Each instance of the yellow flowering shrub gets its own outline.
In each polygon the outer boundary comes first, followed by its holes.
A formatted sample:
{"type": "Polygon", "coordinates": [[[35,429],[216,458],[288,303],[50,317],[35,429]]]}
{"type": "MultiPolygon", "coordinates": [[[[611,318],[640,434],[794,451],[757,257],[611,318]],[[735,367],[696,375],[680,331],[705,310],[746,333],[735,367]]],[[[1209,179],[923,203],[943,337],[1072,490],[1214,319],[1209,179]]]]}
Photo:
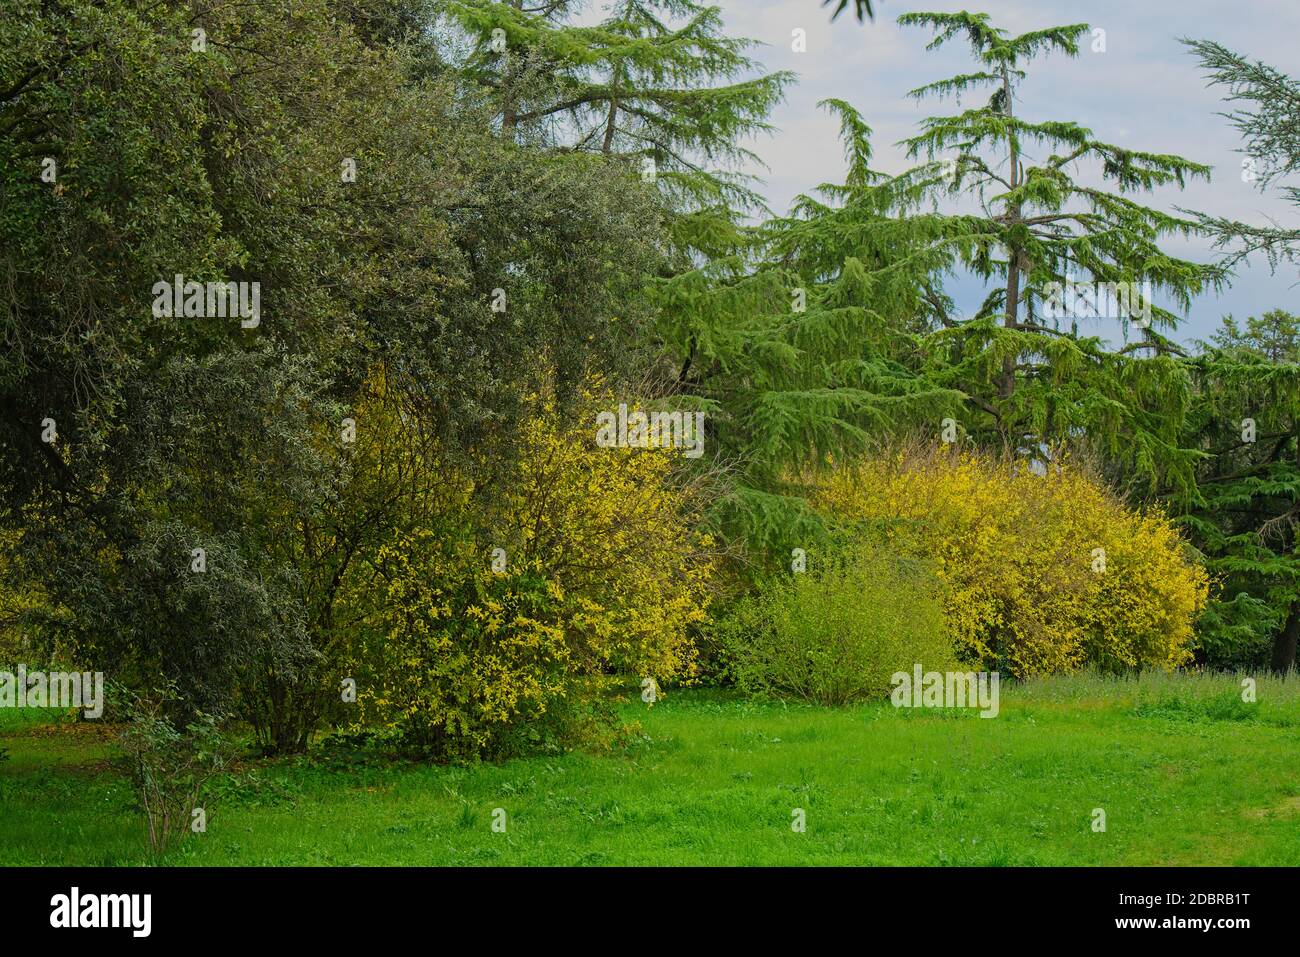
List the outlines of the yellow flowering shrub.
{"type": "Polygon", "coordinates": [[[503,488],[494,524],[499,533],[526,562],[549,571],[556,598],[566,609],[566,625],[576,653],[621,671],[666,682],[693,675],[696,651],[690,632],[707,618],[710,538],[696,531],[692,492],[674,479],[681,453],[668,448],[603,448],[595,445],[593,421],[600,402],[589,394],[583,407],[565,426],[557,423],[555,406],[542,401],[523,429],[524,447],[513,481],[503,488]]]}
{"type": "Polygon", "coordinates": [[[386,579],[379,615],[385,627],[372,649],[375,680],[366,684],[358,697],[365,713],[374,721],[397,733],[406,745],[450,758],[501,751],[499,734],[517,723],[542,720],[552,702],[568,694],[573,660],[566,643],[561,610],[552,599],[544,576],[535,567],[502,575],[474,568],[429,548],[424,534],[383,546],[377,559],[386,579]]]}
{"type": "Polygon", "coordinates": [[[561,413],[547,397],[535,397],[520,430],[517,456],[509,468],[476,481],[436,452],[423,456],[411,446],[412,467],[440,491],[422,496],[418,525],[382,547],[375,558],[376,581],[357,593],[355,601],[365,607],[366,637],[353,654],[354,667],[368,677],[358,685],[363,723],[385,727],[405,744],[442,757],[495,756],[564,742],[603,714],[608,687],[618,674],[662,684],[692,678],[695,668],[694,629],[707,617],[712,543],[694,530],[693,491],[678,481],[679,452],[671,449],[602,448],[595,443],[595,412],[603,404],[590,393],[578,409],[561,413]]]}
{"type": "Polygon", "coordinates": [[[1179,666],[1190,659],[1194,621],[1206,602],[1208,582],[1204,569],[1193,560],[1173,524],[1157,509],[1142,514],[1126,506],[1084,469],[1057,462],[1038,475],[1026,463],[977,454],[912,448],[834,472],[818,486],[815,503],[859,531],[880,537],[899,554],[929,559],[943,585],[946,622],[959,652],[968,660],[1026,676],[1069,671],[1087,664],[1109,669],[1179,666]]]}

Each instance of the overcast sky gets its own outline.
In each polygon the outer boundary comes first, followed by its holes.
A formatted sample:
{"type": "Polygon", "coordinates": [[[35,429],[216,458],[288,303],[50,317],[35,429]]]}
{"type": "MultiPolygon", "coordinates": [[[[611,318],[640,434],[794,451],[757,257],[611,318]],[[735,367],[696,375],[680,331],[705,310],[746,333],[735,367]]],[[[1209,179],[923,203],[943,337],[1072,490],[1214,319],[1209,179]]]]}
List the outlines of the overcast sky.
{"type": "MultiPolygon", "coordinates": [[[[713,0],[723,9],[728,32],[764,42],[753,54],[767,70],[790,69],[800,77],[771,119],[778,131],[750,144],[770,169],[752,169],[767,181],[763,191],[774,210],[785,213],[792,198],[824,181],[841,181],[844,168],[836,120],[815,105],[826,97],[844,98],[860,110],[874,130],[875,167],[893,174],[909,165],[897,141],[914,134],[923,116],[955,112],[953,101],[916,102],[905,95],[916,86],[973,69],[966,44],[955,41],[938,51],[926,52],[929,31],[896,26],[897,15],[914,10],[982,10],[992,14],[994,24],[1015,33],[1081,21],[1105,30],[1105,53],[1092,53],[1086,43],[1077,59],[1050,55],[1031,62],[1016,111],[1029,119],[1072,120],[1090,128],[1099,139],[1136,149],[1176,154],[1214,167],[1212,182],[1164,189],[1142,200],[1169,211],[1177,205],[1249,221],[1300,225],[1300,214],[1275,193],[1263,194],[1242,179],[1240,140],[1219,112],[1225,109],[1220,87],[1208,88],[1195,58],[1178,42],[1178,37],[1209,38],[1296,75],[1300,70],[1294,50],[1300,31],[1300,2],[1293,0],[987,0],[980,2],[877,0],[877,21],[860,25],[848,10],[834,22],[817,0],[713,0]],[[807,31],[807,52],[793,52],[790,32],[798,27],[807,31]]],[[[1227,312],[1241,318],[1279,306],[1300,313],[1300,276],[1284,266],[1272,277],[1264,260],[1240,268],[1231,288],[1196,300],[1176,339],[1205,337],[1227,312]]],[[[972,280],[953,284],[959,307],[974,308],[982,297],[972,280]]],[[[1169,250],[1190,259],[1209,260],[1208,244],[1172,242],[1169,250]]]]}

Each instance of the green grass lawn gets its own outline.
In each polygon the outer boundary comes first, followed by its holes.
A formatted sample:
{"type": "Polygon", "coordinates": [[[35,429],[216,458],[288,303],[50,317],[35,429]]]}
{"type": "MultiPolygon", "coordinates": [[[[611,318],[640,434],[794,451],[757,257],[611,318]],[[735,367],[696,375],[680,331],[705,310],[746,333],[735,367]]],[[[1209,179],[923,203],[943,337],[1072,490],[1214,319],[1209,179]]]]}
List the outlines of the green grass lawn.
{"type": "MultiPolygon", "coordinates": [[[[1107,865],[1300,865],[1300,689],[1297,682],[1260,681],[1258,705],[1243,705],[1232,678],[1156,677],[1137,682],[1081,677],[1003,688],[1001,716],[985,720],[968,713],[893,710],[888,704],[836,709],[749,702],[715,691],[676,692],[649,710],[637,700],[623,708],[642,728],[626,751],[599,755],[576,753],[467,767],[386,763],[338,765],[307,758],[252,764],[209,803],[208,833],[191,837],[167,862],[200,865],[614,865],[732,864],[1107,865]],[[1106,833],[1091,830],[1093,808],[1106,811],[1106,833]],[[491,830],[494,807],[506,811],[506,833],[491,830]],[[806,832],[790,828],[795,807],[806,810],[806,832]]],[[[147,861],[128,785],[109,764],[112,739],[95,725],[40,725],[29,713],[0,712],[0,743],[10,754],[0,765],[0,864],[133,864],[147,861]]]]}

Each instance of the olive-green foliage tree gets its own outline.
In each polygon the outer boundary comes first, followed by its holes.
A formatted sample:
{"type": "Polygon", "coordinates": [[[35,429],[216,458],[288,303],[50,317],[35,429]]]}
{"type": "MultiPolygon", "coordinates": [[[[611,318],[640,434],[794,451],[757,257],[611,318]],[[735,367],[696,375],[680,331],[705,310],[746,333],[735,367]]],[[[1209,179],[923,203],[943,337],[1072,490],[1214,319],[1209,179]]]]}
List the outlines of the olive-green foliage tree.
{"type": "MultiPolygon", "coordinates": [[[[318,694],[331,635],[329,583],[358,537],[375,537],[389,519],[369,511],[345,513],[347,474],[338,436],[373,367],[388,366],[406,402],[464,462],[508,461],[517,411],[530,385],[554,374],[559,402],[579,370],[621,375],[634,364],[646,312],[636,305],[641,276],[659,263],[654,197],[635,177],[596,158],[545,156],[558,189],[542,196],[520,188],[537,176],[537,160],[501,143],[487,113],[457,95],[425,48],[399,43],[419,4],[308,2],[195,8],[187,3],[17,1],[0,23],[0,264],[7,276],[0,313],[0,516],[22,559],[5,564],[45,590],[42,632],[72,641],[78,654],[141,686],[158,673],[177,681],[187,705],[207,709],[255,679],[269,696],[303,685],[318,694]],[[183,280],[258,283],[258,321],[155,313],[155,283],[183,280]]],[[[312,712],[270,736],[278,747],[300,747],[314,722],[312,712]]]]}

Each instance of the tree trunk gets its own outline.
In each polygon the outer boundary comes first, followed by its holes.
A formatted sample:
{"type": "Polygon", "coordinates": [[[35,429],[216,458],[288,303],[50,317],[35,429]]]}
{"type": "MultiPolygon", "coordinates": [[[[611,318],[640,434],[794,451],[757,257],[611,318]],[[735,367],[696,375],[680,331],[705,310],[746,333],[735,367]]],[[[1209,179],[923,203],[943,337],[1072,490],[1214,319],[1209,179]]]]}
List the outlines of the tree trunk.
{"type": "MultiPolygon", "coordinates": [[[[1014,328],[1018,320],[1019,276],[1018,251],[1010,250],[1006,292],[1007,302],[1004,324],[1007,328],[1014,328]]],[[[1015,362],[1013,357],[1004,358],[1001,380],[999,384],[999,393],[1002,398],[1008,398],[1012,395],[1014,388],[1015,362]]]]}
{"type": "Polygon", "coordinates": [[[621,69],[616,63],[611,70],[610,77],[610,101],[608,107],[605,130],[602,145],[602,153],[607,155],[611,153],[615,135],[618,105],[618,96],[621,91],[621,69]]]}
{"type": "MultiPolygon", "coordinates": [[[[517,124],[517,109],[515,93],[513,86],[515,71],[514,66],[515,62],[514,51],[508,48],[503,55],[504,59],[501,77],[501,89],[503,96],[502,119],[502,137],[512,142],[515,138],[515,132],[517,124]]],[[[522,8],[522,0],[513,0],[509,5],[517,10],[522,8]]]]}
{"type": "MultiPolygon", "coordinates": [[[[1004,326],[1013,329],[1018,323],[1018,304],[1020,296],[1020,267],[1021,251],[1017,248],[1008,245],[1008,275],[1007,279],[1004,326]]],[[[1001,378],[999,384],[999,394],[1003,399],[1011,397],[1014,389],[1015,358],[1004,358],[1001,378]]],[[[1013,131],[1009,135],[1009,182],[1013,190],[1020,185],[1018,145],[1013,131]]],[[[1002,71],[1004,101],[1002,107],[1004,114],[1009,117],[1013,115],[1012,92],[1009,74],[1005,66],[1002,71]]],[[[1021,219],[1021,210],[1019,202],[1009,202],[1007,210],[1009,221],[1014,224],[1021,219]]]]}
{"type": "Polygon", "coordinates": [[[1300,600],[1293,600],[1289,607],[1287,617],[1282,628],[1275,638],[1272,653],[1271,670],[1277,673],[1284,673],[1295,666],[1297,647],[1297,639],[1300,635],[1300,600]]]}
{"type": "MultiPolygon", "coordinates": [[[[1293,599],[1289,607],[1286,619],[1280,632],[1275,636],[1270,666],[1272,671],[1283,674],[1295,666],[1297,649],[1297,638],[1300,634],[1300,599],[1293,599]]],[[[1296,438],[1295,458],[1298,466],[1300,466],[1300,432],[1296,432],[1296,438]]],[[[1291,430],[1296,431],[1293,421],[1291,430]]]]}
{"type": "Polygon", "coordinates": [[[510,59],[511,53],[506,53],[507,60],[503,67],[501,84],[503,93],[502,122],[502,138],[514,142],[517,121],[517,110],[512,86],[513,80],[512,63],[510,59]]]}
{"type": "Polygon", "coordinates": [[[616,125],[617,109],[618,103],[616,98],[611,97],[608,110],[606,128],[602,145],[602,153],[608,155],[612,148],[616,125]]]}

